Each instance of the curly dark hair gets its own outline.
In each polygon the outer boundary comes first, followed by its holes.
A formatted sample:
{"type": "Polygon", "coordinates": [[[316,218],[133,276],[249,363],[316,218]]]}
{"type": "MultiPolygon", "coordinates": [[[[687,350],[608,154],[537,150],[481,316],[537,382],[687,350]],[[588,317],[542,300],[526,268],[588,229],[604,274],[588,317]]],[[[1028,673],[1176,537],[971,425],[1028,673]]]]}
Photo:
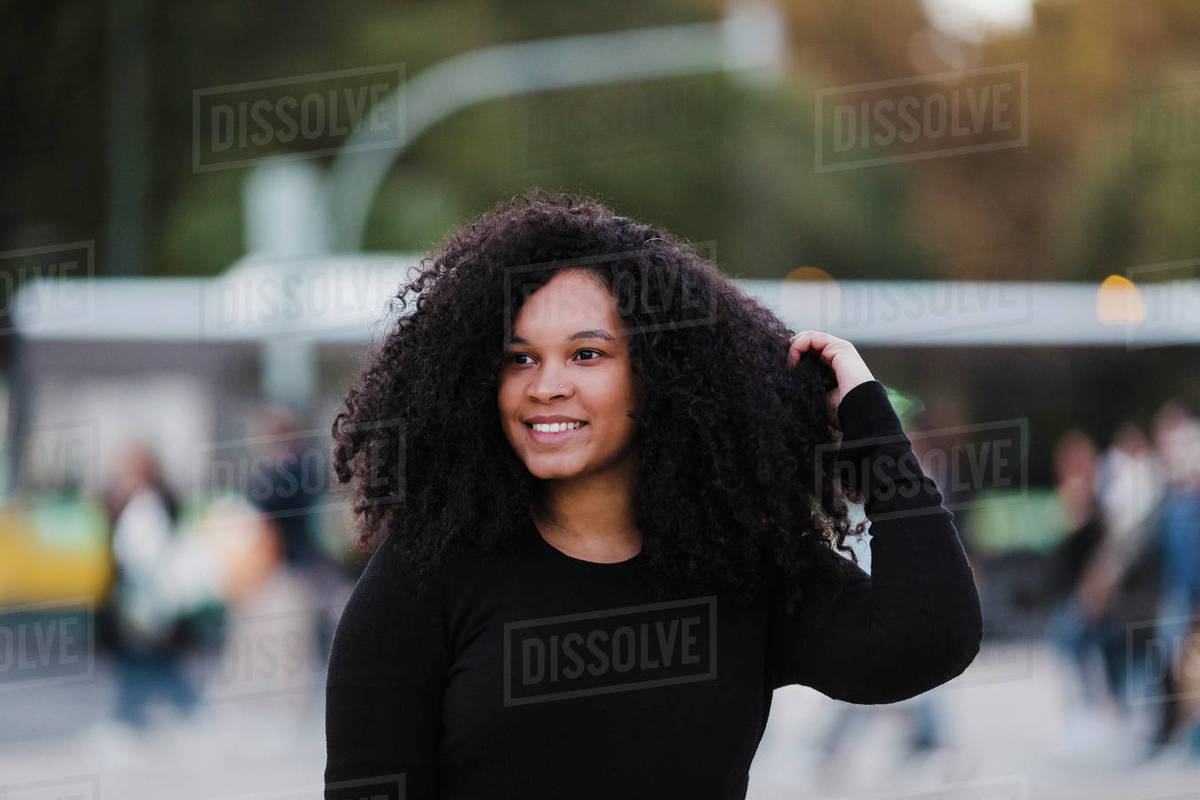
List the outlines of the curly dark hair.
{"type": "Polygon", "coordinates": [[[448,236],[421,261],[418,273],[392,300],[392,312],[408,310],[408,294],[417,295],[412,313],[401,314],[345,396],[345,408],[333,421],[335,475],[342,484],[353,480],[359,550],[370,550],[383,535],[420,576],[448,556],[487,556],[512,548],[541,483],[513,452],[500,423],[497,393],[506,345],[521,302],[563,268],[583,268],[602,279],[616,300],[618,314],[626,324],[632,366],[642,386],[634,509],[650,579],[659,592],[721,588],[743,603],[753,603],[770,568],[786,575],[788,608],[794,608],[809,587],[838,587],[846,563],[858,561],[844,538],[863,535],[864,522],[851,528],[844,499],[851,494],[832,461],[841,435],[826,394],[837,385],[832,369],[809,351],[793,369],[785,364],[791,331],[776,315],[741,290],[685,240],[615,214],[596,199],[534,189],[494,208],[448,236]]]}

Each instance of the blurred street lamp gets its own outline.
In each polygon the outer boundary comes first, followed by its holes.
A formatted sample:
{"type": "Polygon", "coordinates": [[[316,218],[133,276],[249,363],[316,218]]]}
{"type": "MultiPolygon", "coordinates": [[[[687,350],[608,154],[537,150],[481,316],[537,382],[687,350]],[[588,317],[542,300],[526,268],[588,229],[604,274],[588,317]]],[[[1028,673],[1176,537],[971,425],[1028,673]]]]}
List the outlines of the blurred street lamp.
{"type": "Polygon", "coordinates": [[[255,292],[247,293],[247,298],[268,298],[274,307],[269,311],[238,302],[233,313],[252,318],[257,311],[271,321],[262,338],[261,385],[268,402],[284,405],[303,417],[317,389],[314,333],[302,313],[308,306],[303,295],[306,274],[329,250],[326,174],[310,161],[263,162],[251,172],[242,192],[248,249],[242,264],[254,264],[255,292]]]}
{"type": "Polygon", "coordinates": [[[787,51],[784,19],[774,5],[765,1],[735,3],[719,22],[684,24],[611,33],[566,36],[489,47],[455,56],[422,72],[379,102],[380,114],[403,120],[400,140],[394,149],[354,151],[371,133],[361,129],[350,136],[332,164],[330,186],[336,250],[342,252],[360,251],[369,210],[392,165],[408,145],[441,119],[475,103],[547,90],[724,71],[759,80],[774,81],[783,75],[787,51]]]}

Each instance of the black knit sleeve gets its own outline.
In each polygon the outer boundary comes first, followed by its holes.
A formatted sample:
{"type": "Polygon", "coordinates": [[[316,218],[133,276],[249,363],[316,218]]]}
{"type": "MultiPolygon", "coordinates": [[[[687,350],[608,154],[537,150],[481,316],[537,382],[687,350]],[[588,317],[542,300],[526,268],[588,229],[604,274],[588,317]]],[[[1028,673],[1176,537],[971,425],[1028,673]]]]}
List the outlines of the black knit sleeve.
{"type": "Polygon", "coordinates": [[[838,460],[863,490],[866,514],[870,522],[872,575],[847,560],[843,564],[846,576],[840,592],[825,595],[815,592],[791,614],[780,605],[784,592],[773,595],[771,618],[771,686],[798,684],[810,686],[830,697],[859,704],[892,703],[925,692],[961,674],[977,655],[982,637],[982,617],[973,572],[937,485],[924,474],[880,381],[869,381],[847,392],[837,411],[843,434],[838,460]]]}
{"type": "Polygon", "coordinates": [[[370,559],[349,600],[335,631],[326,681],[326,735],[325,800],[366,797],[421,799],[437,797],[438,746],[440,742],[442,698],[448,666],[444,582],[436,572],[418,585],[408,570],[400,566],[385,541],[370,559]]]}

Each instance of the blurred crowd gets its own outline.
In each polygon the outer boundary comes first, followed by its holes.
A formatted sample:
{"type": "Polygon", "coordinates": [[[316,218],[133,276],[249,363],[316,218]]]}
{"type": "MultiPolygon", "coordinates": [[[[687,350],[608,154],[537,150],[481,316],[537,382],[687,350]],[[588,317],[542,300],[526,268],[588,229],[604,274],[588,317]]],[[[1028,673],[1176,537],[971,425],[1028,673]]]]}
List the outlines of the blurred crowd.
{"type": "Polygon", "coordinates": [[[1069,430],[1057,441],[1054,458],[1057,496],[1066,515],[1066,532],[1054,554],[1047,590],[1057,602],[1046,635],[1070,667],[1071,682],[1064,688],[1068,714],[1062,745],[1066,751],[1086,749],[1095,731],[1110,728],[1115,719],[1130,738],[1129,748],[1139,758],[1148,758],[1173,741],[1184,745],[1191,758],[1200,759],[1200,599],[1200,423],[1181,402],[1172,399],[1156,410],[1148,434],[1132,421],[1120,425],[1104,451],[1083,431],[1069,430]]]}
{"type": "Polygon", "coordinates": [[[167,483],[154,450],[140,441],[126,442],[101,497],[109,528],[108,551],[112,578],[98,613],[99,640],[111,656],[116,680],[115,735],[140,735],[152,726],[154,707],[164,703],[184,717],[193,714],[208,694],[264,693],[289,688],[319,690],[334,627],[354,581],[354,571],[320,542],[320,506],[328,488],[328,465],[323,446],[303,434],[295,416],[283,408],[268,408],[259,413],[257,435],[246,440],[244,452],[230,453],[221,471],[231,484],[210,496],[201,511],[184,518],[176,491],[167,483]],[[239,637],[238,626],[249,633],[239,637]]]}

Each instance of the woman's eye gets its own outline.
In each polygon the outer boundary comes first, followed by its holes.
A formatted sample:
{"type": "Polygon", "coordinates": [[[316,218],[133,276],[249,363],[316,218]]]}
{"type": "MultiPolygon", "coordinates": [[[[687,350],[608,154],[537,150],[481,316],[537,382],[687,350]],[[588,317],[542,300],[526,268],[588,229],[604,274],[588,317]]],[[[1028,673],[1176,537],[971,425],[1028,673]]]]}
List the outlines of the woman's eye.
{"type": "MultiPolygon", "coordinates": [[[[506,360],[508,363],[519,364],[529,363],[520,361],[523,358],[532,358],[529,354],[517,352],[506,354],[506,360]]],[[[583,348],[576,352],[576,356],[585,353],[589,353],[594,354],[595,358],[584,358],[581,360],[594,360],[605,355],[600,351],[589,348],[583,348]]]]}

